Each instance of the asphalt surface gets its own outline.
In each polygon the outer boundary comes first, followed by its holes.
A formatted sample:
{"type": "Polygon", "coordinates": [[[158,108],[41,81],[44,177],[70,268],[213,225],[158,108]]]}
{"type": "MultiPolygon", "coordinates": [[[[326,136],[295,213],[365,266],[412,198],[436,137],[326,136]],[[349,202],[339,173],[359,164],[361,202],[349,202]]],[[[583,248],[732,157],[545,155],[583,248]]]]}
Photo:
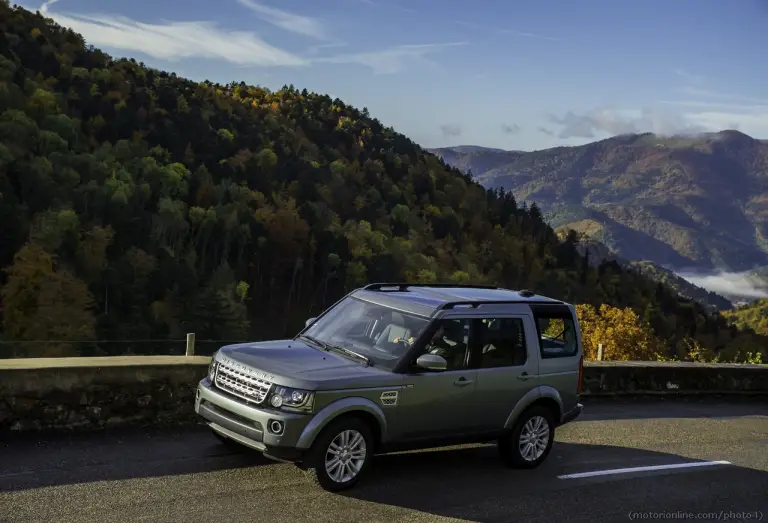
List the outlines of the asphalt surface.
{"type": "Polygon", "coordinates": [[[153,430],[114,430],[93,434],[7,440],[0,442],[0,522],[219,522],[325,522],[478,521],[489,522],[534,521],[548,522],[571,521],[595,522],[669,519],[695,521],[768,521],[768,401],[728,403],[665,401],[585,401],[585,412],[579,420],[558,429],[555,444],[548,460],[534,471],[507,470],[499,464],[495,446],[473,446],[376,456],[366,478],[353,490],[335,495],[314,489],[295,466],[271,462],[254,453],[233,451],[218,442],[205,427],[161,431],[153,430]],[[559,476],[615,469],[725,460],[726,464],[569,478],[559,476]]]}

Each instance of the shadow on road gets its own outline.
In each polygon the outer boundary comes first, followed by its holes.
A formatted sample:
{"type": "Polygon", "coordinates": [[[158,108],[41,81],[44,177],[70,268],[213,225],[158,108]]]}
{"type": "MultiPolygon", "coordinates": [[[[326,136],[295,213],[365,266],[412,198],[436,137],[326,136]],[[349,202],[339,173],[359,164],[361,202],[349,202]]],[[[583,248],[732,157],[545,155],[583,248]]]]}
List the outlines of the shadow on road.
{"type": "Polygon", "coordinates": [[[495,445],[468,448],[376,456],[366,478],[355,489],[338,494],[344,497],[405,508],[441,516],[474,521],[549,520],[571,520],[577,515],[582,517],[595,510],[593,521],[625,520],[628,510],[747,510],[768,509],[768,472],[731,465],[644,472],[574,479],[559,479],[559,475],[621,468],[703,462],[673,454],[620,447],[556,442],[547,461],[535,470],[506,469],[500,462],[495,445]],[[600,506],[584,506],[579,499],[600,499],[600,506]],[[573,487],[579,487],[578,495],[573,492],[573,487]]]}
{"type": "Polygon", "coordinates": [[[26,434],[3,439],[0,445],[0,492],[49,486],[163,476],[171,476],[276,464],[275,461],[265,458],[258,452],[225,445],[213,436],[206,426],[195,426],[175,429],[162,428],[110,429],[96,432],[49,435],[37,437],[26,434]]]}

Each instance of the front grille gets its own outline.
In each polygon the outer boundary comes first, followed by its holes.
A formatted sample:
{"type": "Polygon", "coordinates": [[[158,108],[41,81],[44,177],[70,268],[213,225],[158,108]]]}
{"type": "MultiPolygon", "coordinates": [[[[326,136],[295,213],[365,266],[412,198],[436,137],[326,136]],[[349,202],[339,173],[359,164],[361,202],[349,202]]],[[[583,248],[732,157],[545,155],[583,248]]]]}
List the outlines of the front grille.
{"type": "Polygon", "coordinates": [[[243,371],[237,370],[223,363],[219,363],[216,368],[215,381],[215,385],[222,390],[246,400],[259,404],[263,402],[270,390],[272,383],[268,381],[251,376],[243,371]]]}

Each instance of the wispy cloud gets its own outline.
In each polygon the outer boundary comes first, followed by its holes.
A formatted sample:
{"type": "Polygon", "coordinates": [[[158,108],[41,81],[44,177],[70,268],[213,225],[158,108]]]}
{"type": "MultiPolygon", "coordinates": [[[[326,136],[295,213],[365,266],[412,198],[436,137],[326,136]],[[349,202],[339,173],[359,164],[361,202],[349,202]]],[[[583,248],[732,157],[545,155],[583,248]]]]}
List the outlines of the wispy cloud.
{"type": "Polygon", "coordinates": [[[768,112],[768,101],[762,104],[743,104],[713,101],[693,100],[660,100],[659,104],[702,109],[718,110],[731,111],[739,113],[768,112]]]}
{"type": "Polygon", "coordinates": [[[706,80],[704,76],[699,75],[691,73],[683,69],[675,69],[675,74],[689,82],[698,84],[702,84],[706,82],[706,80]]]}
{"type": "Polygon", "coordinates": [[[558,41],[559,39],[555,37],[540,34],[536,33],[519,31],[511,29],[499,29],[497,32],[504,35],[509,35],[546,40],[553,41],[558,41]]]}
{"type": "Polygon", "coordinates": [[[454,21],[454,24],[471,29],[475,30],[480,29],[480,25],[475,23],[463,21],[454,21]]]}
{"type": "Polygon", "coordinates": [[[763,98],[758,98],[732,93],[727,93],[705,89],[690,87],[680,88],[681,92],[694,97],[707,98],[733,101],[764,105],[768,104],[768,100],[763,98]]]}
{"type": "Polygon", "coordinates": [[[502,124],[501,129],[504,134],[511,135],[519,133],[521,130],[520,126],[516,124],[502,124]]]}
{"type": "Polygon", "coordinates": [[[103,14],[75,14],[51,12],[50,8],[58,0],[50,0],[38,8],[42,14],[83,35],[90,45],[142,53],[154,58],[173,61],[185,58],[206,58],[223,60],[236,65],[265,66],[301,66],[309,64],[306,59],[269,44],[251,32],[227,30],[213,23],[204,21],[182,22],[144,23],[122,16],[103,14]]]}
{"type": "Polygon", "coordinates": [[[411,13],[416,13],[417,11],[411,8],[405,7],[394,3],[389,0],[384,0],[383,4],[372,0],[356,0],[361,3],[371,7],[384,7],[394,9],[402,12],[411,13]]]}
{"type": "Polygon", "coordinates": [[[334,42],[336,43],[331,43],[315,45],[309,47],[307,51],[310,54],[317,54],[320,50],[324,49],[333,48],[344,47],[348,45],[344,42],[334,42]]]}
{"type": "Polygon", "coordinates": [[[548,129],[544,127],[538,127],[538,130],[539,132],[549,136],[554,136],[555,134],[556,133],[552,130],[548,129]]]}
{"type": "Polygon", "coordinates": [[[240,5],[247,8],[257,15],[261,19],[284,30],[298,34],[322,40],[332,40],[322,22],[317,19],[293,13],[258,3],[253,0],[237,0],[240,5]]]}
{"type": "Polygon", "coordinates": [[[327,57],[317,58],[317,62],[344,64],[358,64],[371,68],[374,74],[391,74],[401,72],[412,62],[425,61],[428,54],[439,52],[449,47],[468,45],[468,41],[447,43],[404,45],[395,46],[383,50],[357,53],[344,54],[327,57]]]}
{"type": "Polygon", "coordinates": [[[462,125],[458,124],[440,124],[440,130],[444,137],[457,137],[461,135],[463,131],[462,125]]]}
{"type": "MultiPolygon", "coordinates": [[[[467,45],[468,42],[435,43],[393,46],[380,50],[324,56],[318,56],[321,50],[348,45],[343,41],[334,40],[318,20],[261,5],[251,0],[238,0],[241,4],[246,5],[267,22],[287,31],[312,37],[321,41],[307,49],[306,55],[302,56],[269,44],[252,32],[229,30],[207,21],[148,23],[113,14],[75,14],[64,12],[51,12],[50,7],[59,0],[50,0],[39,8],[43,14],[83,35],[89,44],[104,48],[145,54],[153,58],[174,61],[182,59],[219,59],[238,66],[271,66],[296,67],[317,64],[357,64],[370,68],[374,74],[390,74],[402,72],[412,65],[439,67],[427,57],[451,47],[467,45]]],[[[34,11],[37,7],[27,7],[34,11]]]]}

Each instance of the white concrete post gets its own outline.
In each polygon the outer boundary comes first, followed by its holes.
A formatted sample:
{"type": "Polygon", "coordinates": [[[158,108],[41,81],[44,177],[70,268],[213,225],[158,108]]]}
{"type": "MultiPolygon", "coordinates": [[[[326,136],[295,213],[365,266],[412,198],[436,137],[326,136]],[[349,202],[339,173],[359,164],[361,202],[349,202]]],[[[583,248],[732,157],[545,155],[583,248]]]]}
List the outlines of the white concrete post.
{"type": "Polygon", "coordinates": [[[186,338],[186,356],[193,356],[194,354],[195,342],[195,333],[187,333],[186,338]]]}

